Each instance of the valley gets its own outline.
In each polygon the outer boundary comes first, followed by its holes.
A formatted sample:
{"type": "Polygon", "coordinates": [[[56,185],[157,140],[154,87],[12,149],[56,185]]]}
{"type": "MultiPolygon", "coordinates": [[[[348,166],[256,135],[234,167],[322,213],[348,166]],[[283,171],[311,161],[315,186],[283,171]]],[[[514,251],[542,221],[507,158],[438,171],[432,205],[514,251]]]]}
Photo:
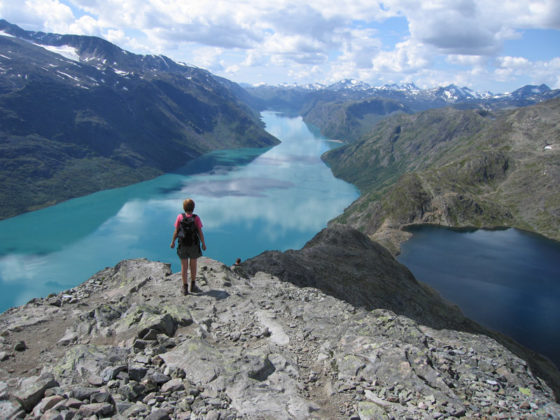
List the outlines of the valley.
{"type": "MultiPolygon", "coordinates": [[[[338,409],[343,416],[366,418],[370,415],[453,417],[558,413],[559,371],[549,359],[502,334],[466,318],[456,304],[446,301],[395,259],[414,225],[431,225],[469,229],[514,227],[560,241],[560,90],[531,84],[508,93],[477,92],[453,85],[421,90],[415,84],[374,86],[349,79],[328,85],[243,86],[161,55],[136,55],[97,37],[31,32],[0,19],[0,220],[0,283],[4,288],[0,368],[15,361],[18,370],[0,369],[0,387],[18,383],[0,404],[1,409],[30,414],[57,379],[66,396],[79,394],[76,384],[107,391],[100,412],[148,416],[159,408],[166,413],[206,415],[220,404],[223,416],[257,416],[256,395],[263,390],[279,406],[270,412],[284,416],[297,405],[301,417],[320,410],[320,401],[330,401],[321,414],[338,409]],[[199,273],[201,293],[185,300],[178,288],[179,259],[169,245],[173,220],[186,196],[195,197],[209,246],[199,273]],[[74,350],[93,370],[66,369],[49,350],[73,357],[74,350]],[[25,395],[27,378],[45,369],[44,388],[35,395],[25,395]],[[207,360],[191,351],[195,345],[211,356],[214,374],[198,370],[207,360]],[[235,369],[231,376],[217,353],[222,347],[235,369]],[[39,324],[53,330],[34,342],[39,324]],[[171,385],[176,386],[171,405],[163,403],[171,385]],[[92,363],[87,354],[102,348],[100,359],[92,363]],[[239,372],[248,392],[238,389],[239,372]],[[242,266],[226,267],[240,257],[242,266]],[[152,406],[142,400],[154,395],[152,406]]],[[[91,392],[71,413],[91,414],[91,392]]]]}

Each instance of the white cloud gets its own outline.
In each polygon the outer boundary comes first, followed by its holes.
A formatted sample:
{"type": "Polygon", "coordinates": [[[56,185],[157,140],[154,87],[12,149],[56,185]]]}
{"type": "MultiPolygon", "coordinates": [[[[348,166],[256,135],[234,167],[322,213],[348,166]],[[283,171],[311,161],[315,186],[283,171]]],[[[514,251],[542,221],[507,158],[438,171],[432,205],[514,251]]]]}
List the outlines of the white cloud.
{"type": "Polygon", "coordinates": [[[427,66],[431,59],[430,53],[423,44],[409,40],[397,44],[395,49],[391,51],[382,51],[374,58],[374,70],[383,73],[407,73],[421,69],[427,66]]]}
{"type": "Polygon", "coordinates": [[[358,69],[371,69],[373,65],[373,58],[377,56],[382,49],[382,43],[378,37],[377,39],[377,31],[370,29],[356,29],[348,31],[341,35],[342,54],[337,61],[347,63],[351,63],[358,69]]]}
{"type": "Polygon", "coordinates": [[[484,56],[476,55],[469,55],[453,54],[447,56],[446,59],[449,63],[458,65],[476,67],[485,66],[488,62],[488,58],[484,56]]]}
{"type": "Polygon", "coordinates": [[[547,84],[552,88],[556,89],[560,89],[560,56],[549,61],[545,61],[537,62],[533,71],[533,82],[538,83],[542,81],[547,84]]]}
{"type": "Polygon", "coordinates": [[[493,20],[486,20],[474,2],[469,0],[454,2],[419,2],[419,7],[411,14],[406,16],[409,18],[411,36],[418,41],[432,46],[446,53],[463,54],[483,54],[495,52],[497,43],[496,34],[500,28],[500,23],[493,20]]]}
{"type": "Polygon", "coordinates": [[[497,61],[497,67],[495,71],[496,78],[499,80],[507,80],[513,77],[525,75],[530,75],[526,83],[535,84],[539,84],[544,83],[555,89],[560,88],[560,56],[549,61],[542,61],[532,62],[523,57],[509,57],[500,57],[497,61]]]}
{"type": "Polygon", "coordinates": [[[223,52],[223,48],[211,47],[202,47],[195,50],[193,54],[194,56],[194,62],[196,62],[198,66],[205,68],[214,68],[217,63],[219,63],[221,55],[223,52]]]}
{"type": "MultiPolygon", "coordinates": [[[[310,0],[304,3],[293,0],[217,0],[24,0],[0,0],[0,14],[6,19],[27,29],[64,33],[99,35],[133,52],[164,54],[174,59],[238,77],[238,81],[253,81],[257,74],[268,82],[279,75],[307,82],[331,80],[338,75],[365,79],[370,82],[391,80],[404,81],[415,75],[419,79],[476,80],[476,76],[497,74],[502,81],[520,76],[522,69],[514,69],[507,63],[509,58],[498,59],[505,42],[521,37],[526,29],[560,29],[560,0],[433,0],[426,2],[411,0],[388,0],[381,2],[366,0],[310,0]],[[386,33],[379,29],[390,18],[406,20],[408,32],[390,43],[385,40],[386,33]],[[448,65],[447,72],[441,65],[448,65]]],[[[543,74],[554,66],[539,65],[543,74]]]]}
{"type": "Polygon", "coordinates": [[[54,32],[59,31],[66,31],[74,20],[73,14],[70,8],[66,5],[62,4],[57,0],[0,0],[0,16],[15,24],[25,25],[27,29],[34,30],[43,30],[45,27],[54,32]]]}
{"type": "Polygon", "coordinates": [[[129,42],[124,31],[123,30],[115,29],[111,29],[106,32],[106,34],[104,38],[113,43],[117,45],[121,45],[126,42],[129,42]]]}
{"type": "Polygon", "coordinates": [[[530,61],[523,57],[515,57],[507,56],[505,57],[501,57],[497,59],[500,68],[506,68],[514,70],[518,70],[521,69],[526,70],[530,65],[531,67],[530,61]]]}
{"type": "Polygon", "coordinates": [[[504,15],[508,22],[515,26],[523,28],[539,28],[560,29],[560,3],[556,0],[535,0],[527,1],[505,0],[501,5],[500,10],[504,15]]]}
{"type": "Polygon", "coordinates": [[[496,60],[497,64],[497,67],[495,71],[496,78],[501,81],[507,80],[513,76],[518,75],[522,72],[526,71],[531,67],[531,63],[526,59],[522,57],[511,57],[501,57],[496,60]]]}
{"type": "MultiPolygon", "coordinates": [[[[99,22],[92,17],[88,15],[84,15],[78,19],[74,22],[70,24],[68,29],[66,32],[68,33],[84,35],[100,35],[102,29],[99,24],[99,22]]],[[[117,32],[116,30],[112,30],[108,32],[117,32]]],[[[115,39],[115,41],[123,39],[121,38],[115,39]]],[[[122,33],[122,30],[118,32],[122,33]]]]}
{"type": "Polygon", "coordinates": [[[292,61],[299,64],[318,64],[326,62],[327,58],[327,54],[325,49],[320,41],[300,35],[283,35],[275,34],[269,37],[259,50],[268,53],[271,57],[271,61],[280,64],[287,64],[287,61],[292,61]]]}

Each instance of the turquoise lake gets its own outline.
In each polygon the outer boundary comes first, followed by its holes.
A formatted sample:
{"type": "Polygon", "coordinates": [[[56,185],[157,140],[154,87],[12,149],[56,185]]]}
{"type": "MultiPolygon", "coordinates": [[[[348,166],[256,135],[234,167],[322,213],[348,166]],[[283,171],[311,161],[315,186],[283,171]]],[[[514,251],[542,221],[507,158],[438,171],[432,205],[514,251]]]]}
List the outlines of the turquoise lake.
{"type": "Polygon", "coordinates": [[[355,187],[333,177],[331,171],[320,159],[321,154],[338,144],[311,132],[301,118],[286,118],[272,112],[264,112],[263,119],[268,131],[283,142],[270,149],[245,149],[214,152],[197,159],[174,173],[128,187],[103,191],[0,222],[0,311],[25,303],[31,299],[72,288],[107,266],[112,266],[124,259],[144,257],[153,260],[172,263],[172,271],[180,271],[180,266],[176,251],[170,247],[175,218],[182,210],[182,201],[189,196],[196,202],[195,213],[201,217],[207,246],[206,256],[230,265],[238,258],[246,259],[267,250],[299,249],[360,195],[355,187]]]}

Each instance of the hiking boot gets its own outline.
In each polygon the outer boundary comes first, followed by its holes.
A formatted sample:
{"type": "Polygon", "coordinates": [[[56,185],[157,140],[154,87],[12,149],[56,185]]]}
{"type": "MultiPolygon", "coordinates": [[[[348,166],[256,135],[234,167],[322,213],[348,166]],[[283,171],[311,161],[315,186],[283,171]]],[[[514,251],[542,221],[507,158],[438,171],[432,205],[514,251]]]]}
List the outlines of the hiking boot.
{"type": "Polygon", "coordinates": [[[182,284],[182,291],[183,295],[188,295],[189,293],[187,284],[182,284]]]}
{"type": "Polygon", "coordinates": [[[191,281],[190,286],[190,291],[193,292],[198,292],[199,290],[197,286],[196,287],[196,283],[195,281],[191,281]]]}

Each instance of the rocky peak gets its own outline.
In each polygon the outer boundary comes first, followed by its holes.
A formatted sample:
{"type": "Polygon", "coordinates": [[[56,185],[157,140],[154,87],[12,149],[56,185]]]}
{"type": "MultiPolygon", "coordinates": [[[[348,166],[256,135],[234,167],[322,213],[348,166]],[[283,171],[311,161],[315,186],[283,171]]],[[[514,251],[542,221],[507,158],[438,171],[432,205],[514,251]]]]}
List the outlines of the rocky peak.
{"type": "Polygon", "coordinates": [[[370,85],[364,82],[352,79],[345,79],[328,86],[327,89],[333,91],[353,90],[358,91],[366,91],[371,89],[370,85]]]}
{"type": "MultiPolygon", "coordinates": [[[[293,277],[302,281],[301,263],[317,258],[316,265],[306,267],[311,274],[320,263],[330,268],[340,265],[330,279],[351,268],[359,254],[373,259],[353,267],[346,280],[354,274],[360,283],[374,264],[380,270],[371,275],[372,286],[389,273],[401,275],[395,280],[403,291],[414,283],[407,270],[392,261],[389,253],[357,232],[335,226],[320,233],[301,250],[261,255],[239,267],[230,268],[206,257],[199,260],[198,293],[182,296],[180,274],[171,272],[169,264],[144,260],[128,260],[98,273],[78,287],[9,310],[0,316],[0,417],[5,418],[177,418],[233,419],[240,418],[361,418],[538,417],[557,416],[560,412],[551,388],[531,368],[529,364],[487,335],[431,327],[389,309],[358,306],[312,287],[299,286],[282,280],[295,270],[293,277]],[[269,261],[281,275],[272,274],[262,261],[269,261]],[[263,271],[255,271],[258,260],[263,271]],[[336,255],[337,261],[326,261],[336,255]]],[[[363,294],[377,294],[382,301],[386,291],[370,289],[363,294]]],[[[327,269],[310,280],[322,285],[317,278],[328,275],[327,269]]]]}

